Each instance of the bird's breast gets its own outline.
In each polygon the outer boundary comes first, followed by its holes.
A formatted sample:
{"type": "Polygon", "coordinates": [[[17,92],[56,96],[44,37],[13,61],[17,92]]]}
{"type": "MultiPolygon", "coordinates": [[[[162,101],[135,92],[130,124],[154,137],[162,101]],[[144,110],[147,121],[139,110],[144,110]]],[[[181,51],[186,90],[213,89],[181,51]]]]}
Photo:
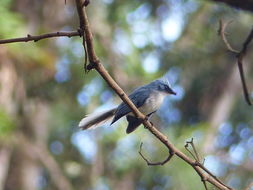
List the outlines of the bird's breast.
{"type": "Polygon", "coordinates": [[[144,104],[139,109],[142,113],[146,115],[159,109],[164,99],[167,94],[166,93],[154,91],[150,95],[146,100],[144,104]]]}

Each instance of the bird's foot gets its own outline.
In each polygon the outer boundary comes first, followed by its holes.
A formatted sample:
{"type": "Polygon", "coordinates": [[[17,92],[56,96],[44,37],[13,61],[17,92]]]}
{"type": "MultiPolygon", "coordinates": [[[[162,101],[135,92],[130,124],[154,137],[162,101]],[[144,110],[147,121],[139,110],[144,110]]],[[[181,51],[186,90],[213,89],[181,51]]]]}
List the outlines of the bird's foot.
{"type": "MultiPolygon", "coordinates": [[[[147,122],[148,120],[153,127],[153,123],[150,121],[149,121],[150,115],[146,115],[148,116],[145,116],[145,119],[147,122]]],[[[147,128],[144,124],[144,128],[147,129],[147,128]]]]}

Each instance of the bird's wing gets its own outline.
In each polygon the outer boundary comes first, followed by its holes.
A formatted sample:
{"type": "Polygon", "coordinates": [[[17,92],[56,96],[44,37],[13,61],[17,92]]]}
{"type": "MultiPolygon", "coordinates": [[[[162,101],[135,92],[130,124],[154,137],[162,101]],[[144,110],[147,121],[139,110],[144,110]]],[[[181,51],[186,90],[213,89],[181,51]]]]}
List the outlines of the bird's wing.
{"type": "MultiPolygon", "coordinates": [[[[148,88],[142,87],[133,91],[129,96],[129,97],[134,104],[137,108],[141,107],[145,102],[148,97],[149,97],[150,91],[148,88]]],[[[131,112],[131,110],[128,105],[126,105],[123,101],[118,107],[116,110],[114,118],[111,124],[112,124],[122,117],[131,112]]]]}

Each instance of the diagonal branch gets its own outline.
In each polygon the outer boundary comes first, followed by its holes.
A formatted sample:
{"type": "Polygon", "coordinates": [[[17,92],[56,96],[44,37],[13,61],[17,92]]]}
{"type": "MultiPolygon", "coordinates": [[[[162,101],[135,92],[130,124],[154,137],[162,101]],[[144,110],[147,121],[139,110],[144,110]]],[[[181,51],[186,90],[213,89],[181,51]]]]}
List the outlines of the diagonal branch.
{"type": "MultiPolygon", "coordinates": [[[[191,155],[194,159],[195,161],[195,165],[199,167],[205,172],[220,183],[221,184],[225,186],[229,189],[231,189],[231,188],[227,186],[208,170],[204,165],[204,160],[202,165],[201,163],[200,157],[199,155],[193,141],[193,137],[191,140],[186,142],[185,147],[185,148],[191,155]],[[190,144],[191,148],[192,147],[193,152],[188,148],[190,144]]],[[[201,179],[201,180],[203,183],[206,190],[208,189],[207,186],[206,181],[207,181],[205,177],[197,171],[197,172],[199,175],[201,179]]]]}
{"type": "MultiPolygon", "coordinates": [[[[74,36],[78,36],[83,37],[83,44],[85,55],[85,61],[88,57],[89,63],[87,67],[85,63],[85,70],[89,70],[94,69],[101,75],[108,84],[130,108],[135,116],[142,121],[143,125],[161,142],[168,148],[169,155],[164,161],[155,163],[150,162],[145,158],[141,152],[141,146],[139,152],[143,159],[150,165],[162,165],[166,163],[175,155],[193,167],[200,177],[206,189],[207,189],[206,181],[212,184],[221,190],[231,190],[233,189],[227,186],[219,180],[199,162],[199,158],[196,149],[192,146],[195,154],[194,159],[190,158],[174,146],[168,139],[165,135],[156,129],[136,107],[123,90],[121,89],[101,63],[96,54],[94,49],[92,32],[91,32],[88,20],[86,13],[85,8],[89,3],[89,1],[75,0],[80,22],[80,29],[75,32],[58,32],[45,34],[37,36],[33,36],[29,35],[27,37],[3,40],[0,40],[0,44],[7,43],[17,42],[38,41],[42,39],[54,37],[65,36],[70,37],[74,36]]],[[[243,49],[240,53],[238,60],[242,60],[245,54],[246,54],[247,48],[253,37],[253,32],[251,32],[244,44],[243,49]]],[[[54,163],[52,159],[49,159],[48,162],[43,162],[44,158],[42,156],[48,153],[44,151],[42,154],[38,154],[42,162],[50,169],[50,166],[46,163],[54,163]]],[[[71,185],[65,182],[66,187],[71,190],[71,185]]],[[[58,170],[55,166],[56,170],[54,171],[58,170]]],[[[37,148],[35,151],[37,152],[37,148]]]]}
{"type": "MultiPolygon", "coordinates": [[[[196,172],[201,176],[201,179],[210,183],[222,190],[230,190],[232,189],[220,182],[215,178],[209,175],[206,175],[205,171],[199,166],[200,163],[196,165],[196,161],[191,159],[182,152],[175,147],[168,139],[168,138],[154,127],[136,107],[121,88],[118,85],[109,74],[108,72],[100,62],[98,58],[95,53],[93,45],[93,39],[88,20],[86,13],[86,8],[82,6],[83,4],[81,0],[75,0],[78,13],[80,21],[80,27],[84,35],[85,33],[85,43],[83,40],[83,45],[85,44],[87,47],[87,51],[90,63],[87,67],[88,70],[95,69],[104,79],[108,84],[130,108],[135,116],[140,119],[145,127],[158,139],[168,148],[169,152],[173,152],[177,156],[186,162],[193,167],[196,172]]],[[[165,164],[167,161],[165,159],[165,164]]]]}
{"type": "Polygon", "coordinates": [[[70,37],[68,38],[75,36],[81,36],[79,31],[73,31],[71,32],[56,32],[50,33],[39,35],[32,35],[28,34],[27,37],[15,38],[10,39],[6,39],[0,40],[0,44],[12,43],[17,42],[25,42],[32,41],[36,42],[40,40],[49,38],[58,37],[63,37],[61,36],[70,37]]]}
{"type": "Polygon", "coordinates": [[[219,22],[219,28],[218,33],[221,37],[228,50],[235,55],[237,59],[237,63],[239,71],[243,89],[244,96],[246,101],[249,104],[247,105],[252,105],[249,94],[248,89],[246,83],[243,67],[243,60],[246,55],[247,51],[249,45],[252,40],[253,36],[253,28],[252,28],[250,33],[243,44],[241,51],[236,50],[232,48],[226,37],[226,31],[225,33],[226,27],[232,22],[224,23],[221,19],[219,22]]]}

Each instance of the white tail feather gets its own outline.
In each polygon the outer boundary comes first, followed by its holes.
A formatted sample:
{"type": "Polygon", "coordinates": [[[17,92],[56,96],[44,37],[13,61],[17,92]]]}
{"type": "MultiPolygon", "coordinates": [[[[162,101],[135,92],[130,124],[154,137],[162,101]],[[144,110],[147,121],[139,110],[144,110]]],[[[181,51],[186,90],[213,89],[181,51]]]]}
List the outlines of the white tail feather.
{"type": "Polygon", "coordinates": [[[104,111],[102,112],[90,114],[84,117],[79,123],[79,128],[85,129],[89,129],[89,128],[93,129],[98,126],[103,124],[113,117],[116,109],[114,107],[113,109],[104,111]]]}

